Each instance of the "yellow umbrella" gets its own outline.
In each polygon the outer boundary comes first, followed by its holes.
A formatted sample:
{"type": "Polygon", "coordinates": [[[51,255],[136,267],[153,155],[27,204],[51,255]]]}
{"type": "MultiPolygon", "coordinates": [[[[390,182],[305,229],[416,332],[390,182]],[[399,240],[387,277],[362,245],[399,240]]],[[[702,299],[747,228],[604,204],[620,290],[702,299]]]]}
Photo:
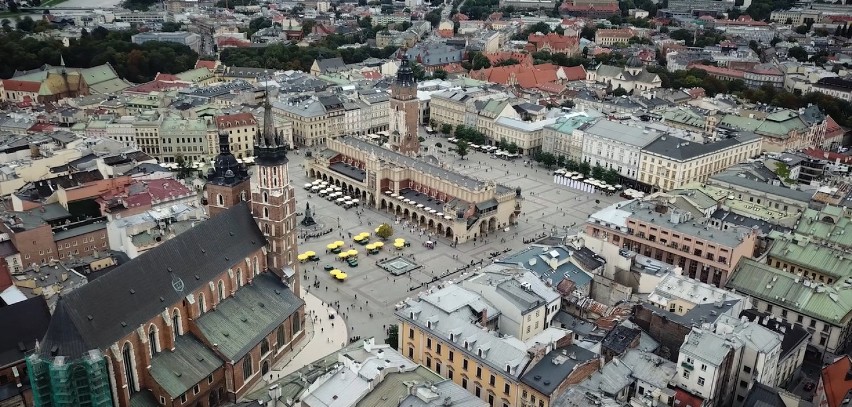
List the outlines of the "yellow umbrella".
{"type": "Polygon", "coordinates": [[[368,250],[372,250],[376,248],[376,247],[375,243],[371,244],[368,244],[364,247],[368,250]]]}
{"type": "Polygon", "coordinates": [[[330,275],[335,276],[336,276],[341,273],[341,270],[337,269],[334,269],[330,271],[330,275]]]}
{"type": "Polygon", "coordinates": [[[395,247],[400,248],[404,247],[404,243],[402,242],[395,242],[394,245],[395,247]]]}
{"type": "Polygon", "coordinates": [[[338,254],[338,257],[341,258],[345,258],[349,256],[349,253],[347,252],[342,252],[338,254]]]}
{"type": "Polygon", "coordinates": [[[372,234],[369,232],[362,232],[361,235],[368,237],[372,234]]]}
{"type": "Polygon", "coordinates": [[[310,258],[316,256],[316,253],[313,251],[308,251],[304,253],[304,254],[310,258]]]}
{"type": "Polygon", "coordinates": [[[354,249],[351,250],[349,250],[348,253],[350,256],[356,256],[358,253],[358,251],[354,249]]]}
{"type": "Polygon", "coordinates": [[[342,241],[335,241],[333,244],[336,246],[343,246],[345,243],[342,241]]]}
{"type": "Polygon", "coordinates": [[[355,241],[360,241],[364,239],[364,236],[360,235],[356,235],[353,239],[355,241]]]}
{"type": "Polygon", "coordinates": [[[399,238],[395,239],[395,242],[398,243],[404,243],[405,241],[406,240],[402,238],[399,238]]]}
{"type": "Polygon", "coordinates": [[[379,248],[383,247],[383,242],[377,242],[373,243],[374,247],[379,248]]]}
{"type": "Polygon", "coordinates": [[[327,245],[327,249],[332,250],[336,249],[339,246],[337,245],[332,243],[327,245]]]}
{"type": "Polygon", "coordinates": [[[298,260],[303,261],[307,259],[307,256],[303,254],[299,254],[297,257],[298,260]]]}
{"type": "Polygon", "coordinates": [[[335,275],[335,278],[339,280],[345,280],[348,276],[346,273],[342,272],[338,273],[340,274],[335,275]]]}

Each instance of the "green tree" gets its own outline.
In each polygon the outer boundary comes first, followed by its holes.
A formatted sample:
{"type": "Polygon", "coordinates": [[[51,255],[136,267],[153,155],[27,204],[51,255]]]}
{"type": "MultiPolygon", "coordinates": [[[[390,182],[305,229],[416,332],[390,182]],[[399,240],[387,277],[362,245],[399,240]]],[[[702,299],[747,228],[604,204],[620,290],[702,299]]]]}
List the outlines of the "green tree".
{"type": "Polygon", "coordinates": [[[547,168],[552,168],[556,164],[557,160],[554,154],[547,152],[543,152],[538,155],[538,161],[547,168]]]}
{"type": "Polygon", "coordinates": [[[383,223],[378,227],[376,232],[375,235],[384,240],[386,240],[391,236],[392,236],[394,232],[392,227],[388,224],[387,223],[383,223]]]}
{"type": "Polygon", "coordinates": [[[450,124],[442,124],[440,127],[441,134],[442,133],[448,135],[453,134],[453,126],[450,124]]]}
{"type": "Polygon", "coordinates": [[[597,164],[592,168],[591,173],[592,177],[596,179],[602,179],[605,171],[605,169],[598,164],[597,164]]]}
{"type": "Polygon", "coordinates": [[[161,31],[166,32],[173,32],[180,31],[182,28],[182,23],[167,21],[161,24],[161,31]]]}
{"type": "Polygon", "coordinates": [[[611,185],[613,185],[617,184],[620,178],[619,173],[614,169],[611,168],[607,170],[602,174],[602,180],[611,185]]]}
{"type": "Polygon", "coordinates": [[[510,154],[516,154],[519,150],[519,146],[514,142],[510,142],[506,149],[510,154]]]}
{"type": "Polygon", "coordinates": [[[461,159],[463,159],[468,155],[469,151],[469,143],[464,140],[459,140],[456,144],[455,152],[458,154],[461,159]]]}
{"type": "Polygon", "coordinates": [[[520,63],[521,62],[514,58],[510,58],[506,59],[502,59],[496,62],[494,66],[499,66],[497,67],[503,66],[507,66],[516,65],[520,63]]]}
{"type": "Polygon", "coordinates": [[[788,49],[788,56],[794,58],[799,62],[803,62],[807,61],[809,57],[807,51],[803,47],[799,46],[795,46],[788,49]]]}
{"type": "Polygon", "coordinates": [[[578,165],[578,169],[576,169],[584,175],[584,176],[588,176],[591,172],[591,167],[589,163],[584,161],[578,165]]]}
{"type": "Polygon", "coordinates": [[[439,79],[443,80],[447,79],[447,72],[444,70],[439,68],[432,72],[432,78],[435,79],[439,79]]]}
{"type": "Polygon", "coordinates": [[[810,27],[807,25],[800,25],[795,28],[794,31],[799,34],[806,34],[809,30],[810,32],[810,27]]]}
{"type": "Polygon", "coordinates": [[[12,31],[11,22],[8,18],[5,18],[0,21],[0,25],[1,25],[3,30],[7,33],[12,31]]]}
{"type": "Polygon", "coordinates": [[[178,153],[175,157],[175,161],[177,165],[177,173],[176,175],[178,179],[185,179],[191,176],[193,171],[190,165],[187,161],[182,154],[178,153]]]}
{"type": "Polygon", "coordinates": [[[612,95],[616,97],[624,96],[628,94],[628,93],[624,88],[618,87],[612,91],[612,95]]]}
{"type": "Polygon", "coordinates": [[[385,343],[395,350],[399,349],[398,348],[399,340],[399,330],[398,325],[394,324],[389,326],[387,330],[387,338],[385,339],[385,343]]]}
{"type": "Polygon", "coordinates": [[[34,20],[29,16],[25,16],[22,18],[18,19],[16,25],[18,30],[26,32],[34,32],[36,24],[34,20]]]}

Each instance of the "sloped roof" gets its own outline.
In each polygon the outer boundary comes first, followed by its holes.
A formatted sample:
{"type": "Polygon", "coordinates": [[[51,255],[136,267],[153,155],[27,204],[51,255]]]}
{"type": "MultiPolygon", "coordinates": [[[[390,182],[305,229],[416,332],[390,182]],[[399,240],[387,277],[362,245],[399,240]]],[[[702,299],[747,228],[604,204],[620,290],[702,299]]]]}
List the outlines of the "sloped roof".
{"type": "Polygon", "coordinates": [[[50,312],[43,296],[38,296],[0,308],[0,332],[4,332],[0,337],[0,367],[15,363],[24,359],[25,353],[34,349],[35,343],[43,337],[48,328],[51,318],[50,312]]]}
{"type": "Polygon", "coordinates": [[[829,407],[839,407],[844,404],[842,402],[850,391],[852,391],[852,381],[846,379],[846,375],[852,368],[852,359],[847,355],[843,355],[827,366],[822,369],[821,376],[827,401],[829,407]]]}
{"type": "Polygon", "coordinates": [[[55,315],[44,341],[46,347],[55,342],[63,345],[58,354],[72,356],[88,349],[104,349],[168,307],[181,301],[199,287],[206,284],[229,267],[239,263],[266,244],[266,240],[258,228],[246,203],[241,203],[227,211],[200,224],[117,268],[110,273],[75,290],[60,299],[55,315]]]}
{"type": "Polygon", "coordinates": [[[174,351],[165,351],[155,355],[151,362],[150,371],[152,377],[173,399],[177,398],[223,365],[222,361],[209,349],[190,333],[176,337],[174,351]]]}

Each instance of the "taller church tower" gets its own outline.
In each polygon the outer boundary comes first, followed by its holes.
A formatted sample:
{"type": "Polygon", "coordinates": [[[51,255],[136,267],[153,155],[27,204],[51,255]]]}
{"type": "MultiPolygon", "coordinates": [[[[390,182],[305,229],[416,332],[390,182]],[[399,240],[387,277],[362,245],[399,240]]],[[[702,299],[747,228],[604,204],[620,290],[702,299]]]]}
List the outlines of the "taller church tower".
{"type": "Polygon", "coordinates": [[[267,265],[270,270],[289,284],[298,297],[300,280],[297,268],[296,215],[296,205],[294,191],[289,179],[287,151],[288,147],[281,137],[276,134],[269,101],[267,95],[264,106],[263,126],[255,138],[254,152],[256,165],[251,181],[251,206],[253,215],[268,242],[266,249],[267,265]]]}
{"type": "Polygon", "coordinates": [[[417,96],[417,86],[413,71],[407,56],[403,54],[396,79],[391,88],[390,109],[390,144],[393,149],[403,154],[414,156],[419,155],[420,147],[418,131],[419,103],[417,96]]]}

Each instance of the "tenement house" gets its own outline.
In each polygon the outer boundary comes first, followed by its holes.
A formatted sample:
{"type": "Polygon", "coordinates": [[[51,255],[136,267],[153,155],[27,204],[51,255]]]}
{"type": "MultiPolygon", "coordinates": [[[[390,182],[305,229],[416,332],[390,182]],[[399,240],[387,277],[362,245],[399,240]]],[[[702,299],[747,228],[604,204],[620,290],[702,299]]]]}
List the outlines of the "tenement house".
{"type": "Polygon", "coordinates": [[[711,229],[705,225],[706,219],[693,218],[692,213],[672,206],[665,201],[648,200],[614,204],[591,215],[585,225],[585,233],[631,251],[681,267],[684,275],[720,287],[724,286],[734,268],[742,257],[752,257],[755,253],[757,234],[752,230],[719,230],[711,229]]]}
{"type": "Polygon", "coordinates": [[[650,131],[642,127],[632,126],[609,120],[601,120],[579,129],[582,139],[582,161],[592,166],[599,166],[617,171],[622,178],[621,183],[632,183],[639,178],[639,167],[641,151],[645,146],[660,136],[656,131],[650,131]]]}
{"type": "Polygon", "coordinates": [[[291,98],[285,101],[277,101],[272,104],[276,114],[292,121],[293,140],[296,146],[312,147],[325,144],[328,139],[349,133],[344,124],[344,118],[345,114],[344,103],[339,96],[333,95],[329,96],[303,96],[291,98]]]}

